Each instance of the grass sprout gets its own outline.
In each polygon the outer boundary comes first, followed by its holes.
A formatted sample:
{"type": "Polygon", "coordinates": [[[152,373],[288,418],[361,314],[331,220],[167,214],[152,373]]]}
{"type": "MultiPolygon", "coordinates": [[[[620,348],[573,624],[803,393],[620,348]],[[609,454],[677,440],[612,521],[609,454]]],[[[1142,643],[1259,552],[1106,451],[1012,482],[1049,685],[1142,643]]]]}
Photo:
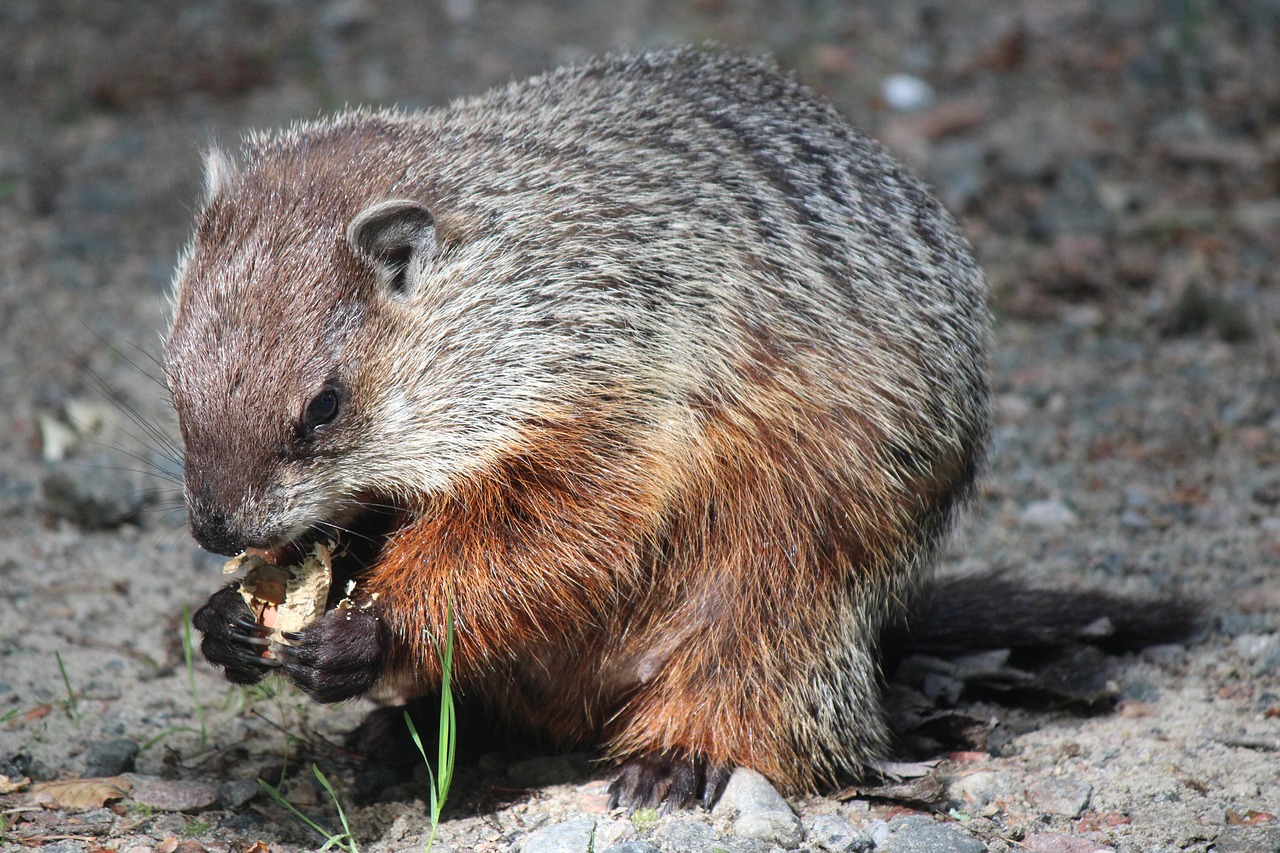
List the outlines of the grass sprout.
{"type": "Polygon", "coordinates": [[[420,736],[407,710],[403,716],[412,738],[426,765],[430,783],[430,809],[431,831],[426,848],[429,852],[433,846],[441,815],[453,778],[456,756],[456,712],[451,690],[451,675],[453,655],[454,626],[451,606],[447,615],[445,640],[443,648],[436,644],[442,668],[441,692],[436,770],[433,772],[420,736]]]}
{"type": "Polygon", "coordinates": [[[194,646],[190,606],[184,606],[182,623],[183,635],[183,653],[189,688],[195,707],[199,723],[200,746],[203,751],[207,746],[207,726],[206,711],[198,691],[195,675],[193,650],[194,646]]]}
{"type": "Polygon", "coordinates": [[[299,820],[318,834],[324,841],[319,850],[324,851],[334,847],[351,853],[360,853],[351,831],[344,809],[332,786],[320,769],[313,762],[312,769],[315,777],[329,794],[333,801],[343,829],[341,833],[332,832],[318,822],[304,814],[285,798],[278,788],[259,778],[258,783],[276,802],[296,816],[299,820]]]}
{"type": "Polygon", "coordinates": [[[55,651],[55,655],[57,663],[67,694],[67,698],[65,702],[66,712],[78,729],[80,726],[80,715],[78,701],[72,688],[69,677],[62,658],[59,651],[55,651]]]}

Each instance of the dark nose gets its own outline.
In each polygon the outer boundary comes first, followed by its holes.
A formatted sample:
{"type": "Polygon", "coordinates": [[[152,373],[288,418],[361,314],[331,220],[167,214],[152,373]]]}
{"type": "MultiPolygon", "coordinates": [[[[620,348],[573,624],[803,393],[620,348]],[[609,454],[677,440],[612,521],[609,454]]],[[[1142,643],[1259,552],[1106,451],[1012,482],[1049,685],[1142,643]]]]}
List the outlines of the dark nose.
{"type": "Polygon", "coordinates": [[[211,485],[205,483],[198,491],[189,496],[188,507],[189,523],[194,538],[201,547],[211,552],[229,556],[233,556],[243,550],[243,536],[234,530],[230,515],[222,508],[213,503],[211,485]]]}

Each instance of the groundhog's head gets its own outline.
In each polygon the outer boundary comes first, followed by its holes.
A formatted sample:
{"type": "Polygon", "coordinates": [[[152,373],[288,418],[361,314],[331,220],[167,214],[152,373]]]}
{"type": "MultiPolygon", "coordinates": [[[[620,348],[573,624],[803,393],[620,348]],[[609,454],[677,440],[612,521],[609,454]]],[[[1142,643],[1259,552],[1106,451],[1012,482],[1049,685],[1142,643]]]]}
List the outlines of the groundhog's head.
{"type": "Polygon", "coordinates": [[[185,446],[186,499],[192,533],[203,548],[228,555],[250,548],[272,551],[355,527],[366,510],[394,514],[425,494],[438,492],[490,459],[509,438],[521,405],[501,390],[528,386],[510,360],[511,348],[484,330],[502,326],[488,315],[502,312],[490,292],[464,285],[451,271],[432,209],[408,187],[391,182],[324,148],[337,143],[326,137],[301,144],[251,140],[241,166],[216,151],[207,158],[206,200],[175,280],[172,325],[163,349],[165,370],[185,446]]]}

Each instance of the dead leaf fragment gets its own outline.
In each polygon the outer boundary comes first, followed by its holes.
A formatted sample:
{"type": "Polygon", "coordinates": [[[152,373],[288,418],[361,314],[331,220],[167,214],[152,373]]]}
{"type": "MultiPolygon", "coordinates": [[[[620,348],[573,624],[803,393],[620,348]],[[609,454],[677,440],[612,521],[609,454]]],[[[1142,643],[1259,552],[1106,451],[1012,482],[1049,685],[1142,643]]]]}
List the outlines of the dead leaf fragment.
{"type": "Polygon", "coordinates": [[[131,783],[123,777],[110,777],[68,780],[40,783],[31,789],[33,803],[44,808],[60,808],[85,810],[103,807],[107,802],[122,798],[127,795],[131,788],[131,783]]]}
{"type": "Polygon", "coordinates": [[[207,853],[207,848],[196,841],[191,839],[181,840],[171,836],[166,838],[152,849],[152,853],[207,853]]]}
{"type": "Polygon", "coordinates": [[[0,795],[16,792],[21,790],[30,784],[30,779],[24,776],[20,776],[15,778],[0,774],[0,795]]]}

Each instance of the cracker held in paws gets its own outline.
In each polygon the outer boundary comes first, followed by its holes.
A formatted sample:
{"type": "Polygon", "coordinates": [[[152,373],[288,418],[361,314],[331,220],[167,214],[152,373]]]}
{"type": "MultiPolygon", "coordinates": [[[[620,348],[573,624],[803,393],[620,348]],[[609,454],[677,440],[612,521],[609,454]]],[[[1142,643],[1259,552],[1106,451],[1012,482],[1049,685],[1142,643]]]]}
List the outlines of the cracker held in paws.
{"type": "MultiPolygon", "coordinates": [[[[229,560],[222,569],[225,574],[244,572],[239,584],[239,590],[255,620],[272,631],[267,639],[288,644],[287,634],[300,631],[324,612],[332,581],[332,560],[330,546],[317,542],[309,554],[299,563],[286,566],[274,565],[258,554],[243,553],[229,560]]],[[[264,655],[270,656],[270,649],[264,649],[264,655]]]]}
{"type": "Polygon", "coordinates": [[[493,718],[567,748],[602,747],[622,767],[613,798],[630,806],[711,798],[733,767],[752,767],[789,792],[819,790],[857,773],[888,749],[878,656],[882,633],[901,622],[929,581],[940,545],[979,468],[989,431],[985,282],[955,224],[922,183],[813,93],[768,63],[695,49],[594,59],[427,112],[357,110],[248,138],[239,152],[207,155],[205,196],[177,275],[164,365],[184,440],[186,503],[196,541],[227,556],[249,549],[298,555],[337,535],[348,554],[332,559],[333,584],[357,581],[350,607],[323,611],[262,658],[267,632],[238,590],[218,592],[196,616],[206,656],[242,684],[275,669],[322,702],[379,692],[426,700],[441,689],[440,641],[453,618],[456,691],[493,718]]]}

